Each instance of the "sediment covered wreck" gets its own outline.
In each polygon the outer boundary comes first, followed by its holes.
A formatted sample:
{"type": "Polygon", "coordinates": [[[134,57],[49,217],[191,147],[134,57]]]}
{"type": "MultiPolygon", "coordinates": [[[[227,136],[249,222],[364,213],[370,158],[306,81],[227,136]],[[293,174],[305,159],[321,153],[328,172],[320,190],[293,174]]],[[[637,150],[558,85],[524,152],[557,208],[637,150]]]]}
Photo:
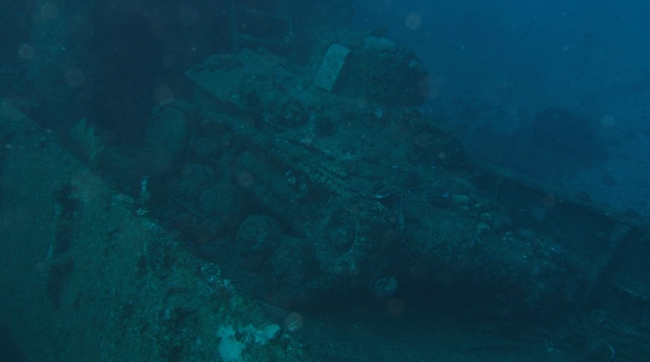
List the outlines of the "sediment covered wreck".
{"type": "MultiPolygon", "coordinates": [[[[392,321],[415,310],[444,311],[481,320],[500,320],[511,325],[538,325],[525,342],[557,360],[595,359],[637,361],[650,350],[646,342],[650,336],[650,274],[638,273],[648,251],[646,223],[543,187],[474,161],[436,116],[417,108],[427,91],[426,72],[413,52],[380,36],[345,31],[316,48],[310,62],[298,64],[273,52],[245,49],[235,54],[213,55],[187,72],[187,78],[196,86],[193,100],[170,100],[157,106],[142,148],[129,151],[103,144],[93,126],[79,121],[66,139],[28,119],[8,102],[3,103],[0,126],[2,168],[1,213],[2,317],[29,360],[118,359],[133,361],[285,361],[326,360],[337,355],[301,342],[299,313],[328,310],[328,304],[341,300],[364,305],[392,321]]],[[[490,348],[470,347],[465,356],[480,359],[490,348]]],[[[515,349],[512,353],[524,361],[528,355],[515,349]]]]}

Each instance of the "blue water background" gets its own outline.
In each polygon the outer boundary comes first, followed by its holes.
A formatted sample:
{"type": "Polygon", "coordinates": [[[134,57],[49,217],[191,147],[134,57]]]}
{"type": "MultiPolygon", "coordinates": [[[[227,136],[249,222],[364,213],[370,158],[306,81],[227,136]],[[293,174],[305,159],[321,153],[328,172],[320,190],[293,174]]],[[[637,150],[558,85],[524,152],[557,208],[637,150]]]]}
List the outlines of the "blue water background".
{"type": "Polygon", "coordinates": [[[535,176],[549,186],[561,188],[569,193],[583,192],[595,200],[609,205],[618,211],[650,215],[650,209],[644,200],[648,200],[648,166],[650,151],[649,113],[650,105],[650,32],[647,27],[650,16],[650,1],[635,0],[619,2],[607,1],[455,1],[449,0],[435,1],[415,0],[393,1],[357,0],[356,26],[368,29],[382,27],[387,30],[387,37],[405,43],[416,51],[429,71],[433,91],[424,108],[442,104],[448,115],[445,121],[455,127],[469,149],[481,155],[474,142],[477,130],[487,125],[498,133],[509,134],[531,121],[529,116],[549,107],[557,107],[586,116],[598,126],[598,137],[608,148],[610,158],[576,174],[550,174],[546,177],[535,176]],[[464,120],[455,113],[454,104],[466,104],[471,101],[477,110],[475,119],[464,120]],[[407,23],[409,17],[419,19],[419,24],[407,23]]]}

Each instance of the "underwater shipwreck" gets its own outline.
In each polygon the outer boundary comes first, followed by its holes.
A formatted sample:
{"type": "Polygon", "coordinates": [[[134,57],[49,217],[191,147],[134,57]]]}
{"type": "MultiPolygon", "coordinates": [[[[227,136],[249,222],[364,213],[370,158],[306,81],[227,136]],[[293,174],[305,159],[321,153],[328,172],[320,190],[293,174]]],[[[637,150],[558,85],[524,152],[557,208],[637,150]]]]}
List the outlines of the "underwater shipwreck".
{"type": "Polygon", "coordinates": [[[438,117],[419,108],[427,91],[426,72],[414,52],[378,34],[344,31],[322,38],[304,64],[297,64],[282,52],[244,46],[237,52],[211,55],[184,74],[193,87],[192,99],[165,99],[154,107],[141,147],[125,148],[108,144],[91,120],[81,119],[62,131],[32,120],[8,99],[0,107],[1,222],[1,320],[27,361],[116,360],[133,361],[263,361],[490,360],[498,352],[521,361],[644,361],[650,353],[650,270],[645,265],[650,254],[649,221],[642,216],[616,212],[583,196],[557,190],[474,159],[438,117]]]}

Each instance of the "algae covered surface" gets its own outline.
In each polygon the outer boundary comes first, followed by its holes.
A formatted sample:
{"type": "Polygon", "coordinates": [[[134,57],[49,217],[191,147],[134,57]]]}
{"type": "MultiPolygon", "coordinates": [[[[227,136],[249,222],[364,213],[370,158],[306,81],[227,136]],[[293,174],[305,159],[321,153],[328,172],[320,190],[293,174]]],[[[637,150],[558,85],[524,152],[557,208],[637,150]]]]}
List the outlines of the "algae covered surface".
{"type": "MultiPolygon", "coordinates": [[[[588,112],[548,101],[525,118],[525,97],[507,97],[482,87],[488,80],[448,85],[435,64],[448,64],[457,51],[440,52],[434,63],[380,27],[360,30],[351,25],[352,1],[305,1],[87,2],[70,0],[4,5],[0,27],[5,29],[0,76],[0,357],[10,361],[521,361],[645,361],[650,350],[650,289],[648,219],[638,208],[625,210],[596,196],[593,183],[582,188],[566,187],[580,172],[585,183],[598,170],[598,182],[615,190],[619,185],[608,169],[616,156],[616,142],[602,135],[602,126],[613,127],[616,121],[607,117],[597,124],[588,112]],[[519,99],[521,122],[509,135],[486,119],[515,117],[507,111],[519,99]]],[[[415,38],[428,19],[412,11],[404,24],[415,38]]],[[[481,55],[468,50],[453,70],[473,59],[480,66],[481,55]]]]}

